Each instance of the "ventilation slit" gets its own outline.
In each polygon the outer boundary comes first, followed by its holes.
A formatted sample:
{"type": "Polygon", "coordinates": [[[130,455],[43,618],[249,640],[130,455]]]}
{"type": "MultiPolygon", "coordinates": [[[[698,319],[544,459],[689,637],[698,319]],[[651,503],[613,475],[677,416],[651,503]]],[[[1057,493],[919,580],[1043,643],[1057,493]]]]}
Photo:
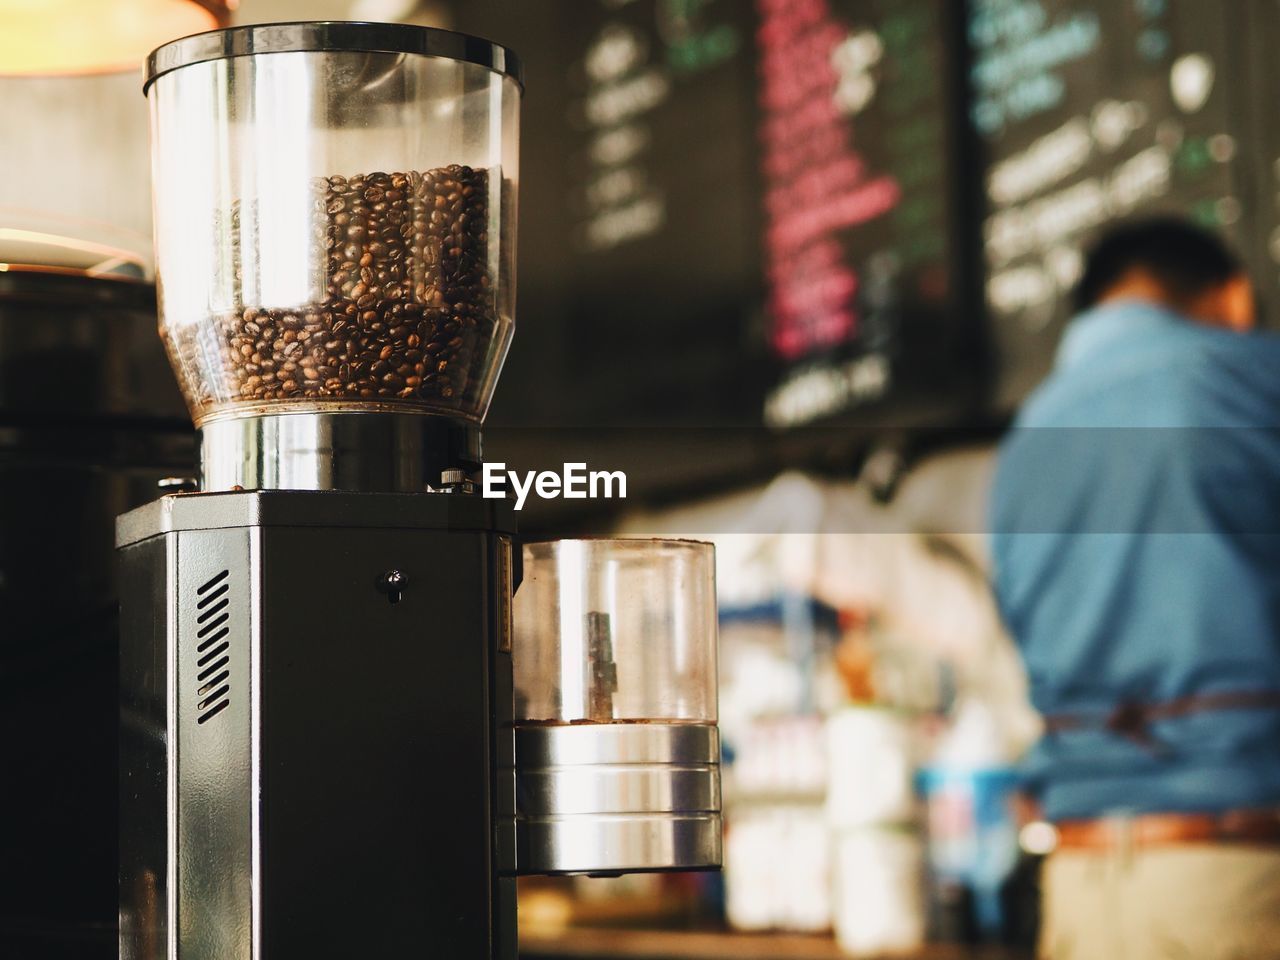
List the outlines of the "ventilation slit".
{"type": "Polygon", "coordinates": [[[217,701],[224,698],[229,691],[229,686],[224,684],[208,696],[198,704],[200,709],[204,709],[213,704],[217,701]]]}
{"type": "Polygon", "coordinates": [[[229,601],[224,598],[214,606],[203,612],[197,619],[197,623],[203,624],[217,614],[225,610],[229,605],[229,601]]]}
{"type": "Polygon", "coordinates": [[[229,671],[223,670],[220,674],[206,682],[199,688],[198,693],[202,696],[206,694],[213,688],[222,683],[229,678],[229,671]]]}
{"type": "Polygon", "coordinates": [[[229,619],[229,615],[224,613],[215,620],[203,626],[198,633],[198,637],[203,638],[220,626],[226,623],[229,619]]]}
{"type": "Polygon", "coordinates": [[[221,597],[227,594],[230,586],[225,583],[199,601],[197,605],[197,609],[203,609],[221,597]]]}
{"type": "Polygon", "coordinates": [[[203,724],[229,706],[229,700],[223,700],[207,711],[198,716],[197,721],[199,724],[203,724]]]}
{"type": "Polygon", "coordinates": [[[230,658],[225,656],[220,659],[206,668],[199,674],[197,679],[202,682],[207,681],[211,675],[229,664],[230,658]]]}
{"type": "Polygon", "coordinates": [[[198,652],[203,652],[211,646],[229,635],[229,629],[225,627],[215,634],[202,641],[197,648],[198,652]]]}
{"type": "Polygon", "coordinates": [[[229,648],[229,642],[224,642],[207,653],[197,661],[197,665],[203,668],[209,664],[212,660],[225,653],[229,648]]]}
{"type": "Polygon", "coordinates": [[[212,578],[198,589],[197,594],[203,596],[212,588],[228,578],[229,574],[229,570],[224,570],[212,578]]]}

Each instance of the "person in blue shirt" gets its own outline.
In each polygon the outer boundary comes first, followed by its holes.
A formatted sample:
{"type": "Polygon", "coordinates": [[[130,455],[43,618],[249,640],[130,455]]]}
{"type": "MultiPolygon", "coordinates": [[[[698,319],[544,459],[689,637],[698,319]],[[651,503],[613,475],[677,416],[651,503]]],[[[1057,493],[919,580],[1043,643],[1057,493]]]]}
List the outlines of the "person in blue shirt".
{"type": "Polygon", "coordinates": [[[1033,703],[1045,719],[1045,734],[1027,762],[1028,781],[1060,839],[1043,872],[1041,949],[1043,960],[1144,960],[1148,958],[1280,958],[1280,337],[1256,331],[1255,298],[1240,261],[1214,236],[1178,219],[1155,219],[1113,227],[1087,255],[1075,299],[1079,312],[1063,336],[1052,372],[1023,406],[1000,450],[990,510],[994,588],[1003,618],[1025,660],[1033,703]]]}

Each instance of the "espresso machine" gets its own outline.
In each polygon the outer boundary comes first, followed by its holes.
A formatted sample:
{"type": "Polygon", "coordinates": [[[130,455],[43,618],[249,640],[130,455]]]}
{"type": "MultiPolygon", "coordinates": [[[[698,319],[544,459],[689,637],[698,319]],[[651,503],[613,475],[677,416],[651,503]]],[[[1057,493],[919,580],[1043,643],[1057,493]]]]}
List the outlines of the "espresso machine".
{"type": "Polygon", "coordinates": [[[202,442],[199,482],[122,516],[117,525],[121,588],[121,960],[229,960],[268,957],[438,956],[455,958],[514,958],[517,875],[716,868],[721,860],[713,548],[689,541],[590,540],[519,544],[510,504],[481,495],[481,426],[513,333],[519,67],[511,51],[477,38],[412,26],[341,22],[247,26],[175,40],[151,54],[144,88],[151,108],[155,226],[161,334],[202,442]]]}

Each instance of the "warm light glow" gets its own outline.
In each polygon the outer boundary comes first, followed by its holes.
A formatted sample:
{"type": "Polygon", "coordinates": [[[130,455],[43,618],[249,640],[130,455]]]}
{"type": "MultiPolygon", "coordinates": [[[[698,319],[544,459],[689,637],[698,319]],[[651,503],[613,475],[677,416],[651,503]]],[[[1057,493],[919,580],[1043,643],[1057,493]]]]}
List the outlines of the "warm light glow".
{"type": "Polygon", "coordinates": [[[223,26],[226,17],[208,8],[224,12],[237,6],[235,0],[203,6],[191,0],[0,0],[0,75],[36,75],[96,73],[140,69],[149,51],[169,40],[223,26]]]}
{"type": "Polygon", "coordinates": [[[36,265],[53,269],[77,271],[93,275],[108,274],[120,268],[132,266],[140,273],[146,269],[142,258],[135,252],[105,244],[96,243],[86,239],[17,228],[0,227],[0,248],[9,263],[36,265]]]}
{"type": "Polygon", "coordinates": [[[1056,828],[1050,823],[1042,821],[1033,821],[1024,825],[1019,832],[1019,842],[1021,847],[1026,853],[1037,856],[1045,856],[1051,853],[1057,848],[1058,840],[1058,834],[1056,828]]]}

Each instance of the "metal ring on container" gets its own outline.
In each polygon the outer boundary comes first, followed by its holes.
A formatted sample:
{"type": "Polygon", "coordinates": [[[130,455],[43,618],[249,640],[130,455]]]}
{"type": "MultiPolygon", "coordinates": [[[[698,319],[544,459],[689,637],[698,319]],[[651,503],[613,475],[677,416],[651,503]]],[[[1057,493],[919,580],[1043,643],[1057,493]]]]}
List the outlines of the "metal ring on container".
{"type": "Polygon", "coordinates": [[[522,770],[533,767],[552,766],[640,763],[720,763],[719,729],[713,724],[661,722],[605,722],[574,724],[521,724],[516,731],[516,750],[522,770]]]}
{"type": "Polygon", "coordinates": [[[610,873],[719,867],[722,858],[719,741],[717,728],[709,723],[603,723],[581,724],[533,724],[517,727],[515,741],[515,771],[517,871],[522,874],[563,873],[610,873]]]}
{"type": "Polygon", "coordinates": [[[160,76],[185,66],[222,59],[268,53],[346,51],[354,52],[408,54],[443,58],[477,65],[513,79],[523,88],[523,71],[518,57],[508,48],[484,39],[447,30],[412,25],[346,21],[316,21],[249,25],[200,33],[172,41],[157,48],[147,58],[143,93],[160,76]]]}
{"type": "Polygon", "coordinates": [[[627,873],[718,869],[722,863],[722,820],[719,812],[695,815],[655,814],[597,815],[535,820],[518,820],[516,825],[517,871],[520,875],[559,874],[613,875],[627,873]]]}

